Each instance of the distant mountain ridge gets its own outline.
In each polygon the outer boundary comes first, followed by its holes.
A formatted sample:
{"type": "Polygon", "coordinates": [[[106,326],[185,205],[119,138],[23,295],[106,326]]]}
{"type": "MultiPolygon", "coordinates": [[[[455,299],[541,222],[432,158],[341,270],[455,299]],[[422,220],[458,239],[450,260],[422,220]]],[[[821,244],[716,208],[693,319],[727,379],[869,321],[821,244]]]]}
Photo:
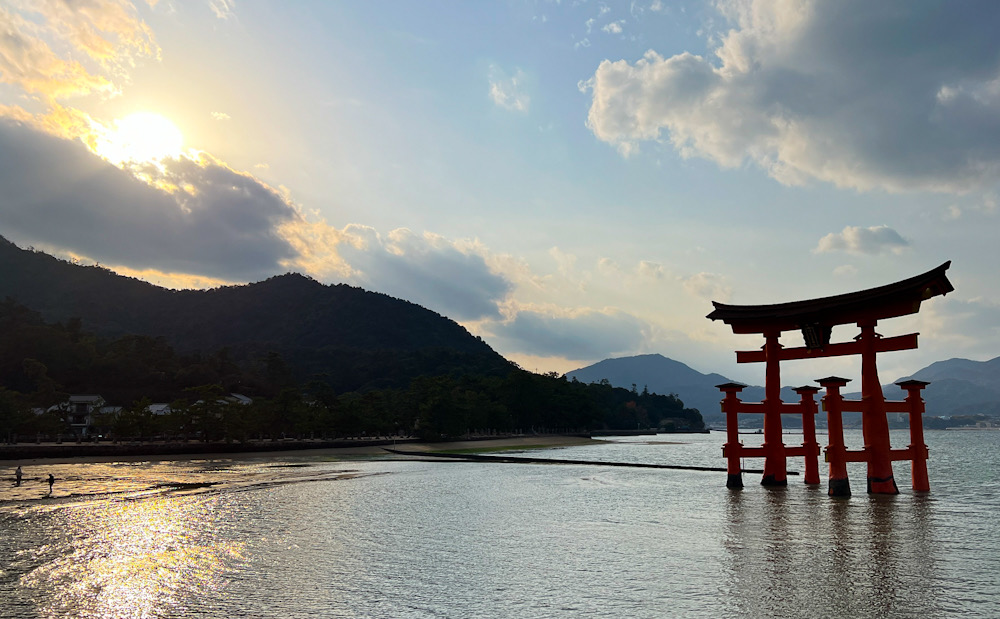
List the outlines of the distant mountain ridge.
{"type": "MultiPolygon", "coordinates": [[[[664,395],[675,394],[683,401],[686,407],[698,409],[707,423],[724,419],[720,409],[721,394],[715,385],[734,381],[717,373],[703,374],[683,363],[658,354],[648,354],[606,360],[567,373],[566,377],[588,383],[608,380],[612,386],[630,388],[634,385],[640,391],[647,387],[651,392],[664,395]]],[[[764,387],[749,386],[740,394],[748,400],[759,400],[763,398],[764,387]]],[[[781,396],[788,401],[797,401],[798,397],[789,389],[784,389],[781,396]]]]}
{"type": "Polygon", "coordinates": [[[993,415],[1000,415],[1000,356],[983,362],[959,358],[936,362],[901,380],[912,379],[926,381],[930,383],[923,393],[928,413],[934,415],[969,415],[979,413],[993,415]]]}
{"type": "MultiPolygon", "coordinates": [[[[613,386],[631,388],[633,384],[640,390],[647,388],[652,392],[662,394],[674,393],[689,407],[699,409],[707,423],[718,422],[724,419],[720,409],[721,394],[715,385],[733,381],[717,373],[703,374],[678,361],[656,353],[605,360],[567,373],[568,378],[590,383],[607,379],[613,386]]],[[[901,380],[911,378],[932,383],[923,391],[927,414],[937,416],[968,415],[978,413],[1000,415],[1000,357],[984,362],[958,359],[936,362],[901,380]]],[[[760,386],[748,386],[740,394],[745,401],[761,401],[765,390],[760,386]]],[[[884,392],[889,399],[903,399],[903,393],[894,385],[883,385],[884,392]]],[[[799,398],[790,387],[783,387],[780,397],[787,402],[797,402],[799,398]]],[[[848,398],[859,395],[847,393],[848,398]]]]}
{"type": "Polygon", "coordinates": [[[169,290],[95,266],[78,266],[37,251],[21,249],[0,236],[0,299],[9,297],[38,312],[49,322],[80,318],[85,329],[106,336],[135,335],[162,336],[179,351],[212,351],[227,347],[240,359],[259,358],[271,352],[279,353],[303,377],[322,371],[339,390],[406,384],[415,375],[473,372],[503,373],[513,366],[484,342],[453,321],[416,304],[342,284],[326,285],[294,272],[252,284],[204,290],[169,290]]]}

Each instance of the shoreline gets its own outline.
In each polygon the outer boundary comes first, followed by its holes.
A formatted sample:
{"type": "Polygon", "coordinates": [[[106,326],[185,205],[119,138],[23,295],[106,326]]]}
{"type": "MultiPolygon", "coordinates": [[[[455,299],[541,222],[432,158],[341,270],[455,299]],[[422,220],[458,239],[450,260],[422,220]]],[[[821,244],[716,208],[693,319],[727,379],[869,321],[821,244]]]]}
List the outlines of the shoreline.
{"type": "Polygon", "coordinates": [[[0,466],[67,463],[90,463],[124,461],[132,462],[201,459],[284,458],[292,457],[325,458],[356,458],[376,456],[392,457],[383,447],[405,446],[407,450],[431,452],[459,450],[479,450],[534,449],[593,444],[602,442],[585,435],[546,434],[472,438],[433,442],[414,438],[400,439],[384,439],[275,441],[247,443],[212,443],[76,444],[44,444],[0,445],[0,462],[0,466]]]}

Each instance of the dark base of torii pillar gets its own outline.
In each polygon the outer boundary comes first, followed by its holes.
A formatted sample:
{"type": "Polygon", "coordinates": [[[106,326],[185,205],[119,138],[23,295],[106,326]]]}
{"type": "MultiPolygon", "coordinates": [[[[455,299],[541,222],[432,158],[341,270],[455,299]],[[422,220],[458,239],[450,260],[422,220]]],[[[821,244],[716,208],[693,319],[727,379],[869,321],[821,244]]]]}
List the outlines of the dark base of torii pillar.
{"type": "Polygon", "coordinates": [[[898,486],[896,484],[894,477],[890,476],[886,478],[877,478],[869,477],[867,480],[867,493],[886,494],[899,494],[898,486]]]}
{"type": "Polygon", "coordinates": [[[851,492],[849,479],[845,477],[846,478],[834,479],[829,479],[828,496],[835,497],[851,497],[851,492]]]}
{"type": "Polygon", "coordinates": [[[778,479],[773,475],[765,475],[761,481],[761,485],[765,486],[774,487],[787,487],[787,478],[783,479],[778,479]]]}

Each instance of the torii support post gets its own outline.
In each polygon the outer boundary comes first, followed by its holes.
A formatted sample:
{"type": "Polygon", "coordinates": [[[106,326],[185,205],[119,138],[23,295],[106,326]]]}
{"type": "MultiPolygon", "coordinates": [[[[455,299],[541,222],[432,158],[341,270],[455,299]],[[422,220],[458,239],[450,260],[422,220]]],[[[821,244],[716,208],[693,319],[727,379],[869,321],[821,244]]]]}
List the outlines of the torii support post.
{"type": "Polygon", "coordinates": [[[839,389],[847,385],[849,379],[832,376],[817,380],[826,391],[823,401],[823,407],[827,414],[828,436],[828,445],[825,450],[827,460],[829,464],[828,495],[834,497],[850,497],[851,493],[846,464],[846,448],[843,435],[842,408],[843,399],[839,389]]]}
{"type": "Polygon", "coordinates": [[[917,380],[907,380],[896,384],[907,392],[906,402],[909,406],[910,441],[909,450],[911,455],[912,489],[916,492],[930,492],[926,462],[928,455],[928,449],[924,441],[922,422],[922,416],[925,410],[924,402],[920,393],[929,383],[917,380]]]}
{"type": "Polygon", "coordinates": [[[803,386],[793,390],[801,397],[800,405],[802,410],[804,473],[804,483],[808,485],[820,485],[820,479],[818,469],[818,461],[819,447],[816,437],[815,419],[817,412],[817,407],[814,396],[820,389],[812,386],[803,386]]]}
{"type": "Polygon", "coordinates": [[[898,488],[895,482],[891,462],[891,448],[885,402],[878,376],[876,364],[877,343],[881,337],[875,332],[876,320],[870,320],[857,323],[861,330],[858,340],[862,347],[862,425],[868,469],[867,476],[867,492],[874,494],[898,494],[898,488]]]}
{"type": "Polygon", "coordinates": [[[727,429],[727,441],[723,447],[723,454],[727,459],[727,488],[734,489],[740,489],[744,487],[742,479],[741,458],[742,445],[739,440],[738,433],[738,410],[740,402],[738,395],[745,386],[737,383],[726,383],[716,386],[726,395],[721,403],[723,411],[726,415],[727,429]]]}
{"type": "Polygon", "coordinates": [[[764,332],[765,376],[764,423],[764,442],[762,446],[765,457],[764,471],[761,484],[765,486],[787,486],[787,473],[785,447],[782,441],[782,433],[780,387],[780,369],[781,347],[779,342],[780,330],[770,329],[764,332]]]}

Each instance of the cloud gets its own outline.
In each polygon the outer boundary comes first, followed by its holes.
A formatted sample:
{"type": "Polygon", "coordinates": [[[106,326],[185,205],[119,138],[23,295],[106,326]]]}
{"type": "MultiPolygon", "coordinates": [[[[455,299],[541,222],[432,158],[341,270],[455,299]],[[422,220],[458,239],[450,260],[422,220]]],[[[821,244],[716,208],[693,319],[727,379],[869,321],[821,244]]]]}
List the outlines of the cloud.
{"type": "Polygon", "coordinates": [[[427,233],[419,235],[405,229],[397,229],[383,236],[369,226],[349,225],[342,230],[337,249],[338,254],[351,268],[344,281],[411,301],[460,321],[468,321],[500,317],[498,305],[511,291],[512,285],[505,277],[491,269],[484,256],[485,250],[472,243],[452,242],[440,236],[427,233]]]}
{"type": "Polygon", "coordinates": [[[997,197],[996,193],[991,191],[992,192],[986,192],[983,196],[983,201],[980,207],[980,210],[985,213],[991,214],[997,211],[997,197]]]}
{"type": "Polygon", "coordinates": [[[209,5],[216,17],[224,20],[234,16],[235,0],[210,0],[209,5]]]}
{"type": "Polygon", "coordinates": [[[103,77],[92,75],[80,63],[59,58],[43,40],[25,35],[25,20],[0,6],[0,28],[6,29],[5,36],[0,37],[0,81],[18,86],[28,93],[36,93],[52,97],[60,97],[85,94],[97,91],[110,92],[113,88],[111,82],[103,77]]]}
{"type": "Polygon", "coordinates": [[[117,89],[112,80],[97,71],[121,75],[122,69],[133,65],[138,56],[158,56],[159,50],[151,31],[140,19],[131,5],[111,0],[93,0],[89,2],[36,2],[14,11],[0,6],[0,81],[15,85],[27,92],[55,98],[83,95],[95,92],[110,94],[117,89]],[[79,61],[55,53],[50,41],[61,47],[66,46],[82,54],[93,63],[89,68],[79,61]]]}
{"type": "Polygon", "coordinates": [[[615,276],[619,276],[621,273],[621,268],[612,258],[603,257],[598,260],[597,267],[598,272],[606,275],[615,276]]]}
{"type": "Polygon", "coordinates": [[[610,23],[602,27],[602,31],[603,31],[609,34],[620,34],[623,32],[623,28],[624,20],[618,20],[618,21],[610,23]]]}
{"type": "Polygon", "coordinates": [[[135,53],[142,56],[155,56],[160,54],[151,30],[142,20],[131,3],[114,0],[91,0],[87,2],[65,2],[50,0],[36,3],[29,10],[42,16],[51,32],[108,68],[108,63],[123,65],[133,65],[135,53]]]}
{"type": "Polygon", "coordinates": [[[531,99],[525,91],[525,74],[518,68],[513,75],[509,75],[496,65],[490,67],[489,86],[490,97],[496,105],[511,111],[527,112],[531,99]]]}
{"type": "Polygon", "coordinates": [[[686,292],[697,298],[708,300],[713,300],[722,302],[726,302],[730,299],[732,290],[728,284],[724,276],[705,272],[701,272],[683,280],[683,286],[686,292]]]}
{"type": "Polygon", "coordinates": [[[138,270],[150,269],[199,275],[233,281],[244,281],[266,277],[283,270],[282,263],[296,256],[291,244],[280,235],[279,227],[299,221],[302,217],[284,196],[253,177],[235,171],[210,158],[165,160],[162,169],[151,166],[139,171],[164,190],[151,185],[95,156],[81,142],[55,137],[24,124],[0,118],[0,184],[4,189],[4,199],[0,201],[0,228],[8,235],[40,245],[50,244],[107,264],[122,264],[138,270]]]}
{"type": "Polygon", "coordinates": [[[959,350],[963,357],[985,359],[991,359],[997,356],[997,345],[1000,340],[1000,305],[996,301],[979,298],[963,299],[950,295],[921,303],[920,313],[910,318],[910,328],[920,333],[921,356],[931,361],[954,357],[959,350]]]}
{"type": "Polygon", "coordinates": [[[855,266],[847,264],[849,265],[843,265],[836,267],[833,271],[833,276],[840,278],[851,278],[858,274],[858,270],[855,266]]]}
{"type": "Polygon", "coordinates": [[[879,188],[891,191],[928,190],[961,193],[995,183],[1000,164],[1000,42],[994,25],[1000,21],[1000,3],[929,4],[902,0],[874,3],[863,0],[836,2],[748,0],[724,0],[718,5],[733,28],[721,35],[712,59],[685,52],[667,58],[650,49],[638,62],[604,60],[585,85],[593,95],[587,125],[598,138],[616,146],[624,155],[634,153],[642,141],[668,141],[682,156],[707,158],[726,168],[753,162],[783,184],[802,184],[815,180],[863,190],[879,188]]]}
{"type": "Polygon", "coordinates": [[[562,357],[570,359],[601,359],[615,355],[634,352],[647,340],[644,333],[650,329],[648,324],[629,314],[611,309],[602,311],[586,309],[572,311],[552,309],[547,310],[527,308],[519,310],[511,320],[484,325],[484,330],[492,334],[501,349],[509,352],[548,357],[562,357]]]}
{"type": "MultiPolygon", "coordinates": [[[[0,80],[38,97],[46,111],[37,115],[15,106],[0,106],[0,234],[67,256],[94,261],[152,281],[195,286],[259,280],[287,270],[301,270],[319,278],[356,284],[425,305],[459,320],[496,319],[513,285],[498,269],[512,261],[491,254],[473,241],[449,241],[439,236],[396,229],[384,236],[369,228],[350,224],[341,230],[322,221],[308,221],[283,188],[275,188],[202,152],[149,164],[111,165],[93,153],[103,125],[82,111],[64,105],[56,99],[98,92],[111,95],[120,87],[111,79],[126,79],[138,56],[158,57],[160,52],[149,28],[140,20],[132,3],[107,0],[68,3],[55,0],[43,0],[14,11],[0,5],[0,80]]],[[[506,110],[526,111],[529,104],[522,70],[509,75],[496,68],[491,73],[491,97],[506,110]]],[[[233,0],[212,0],[208,6],[220,20],[235,16],[233,0]]],[[[211,112],[215,120],[230,120],[228,113],[211,112]]]]}
{"type": "Polygon", "coordinates": [[[640,277],[656,280],[662,279],[668,274],[664,266],[658,263],[650,261],[642,260],[637,267],[637,272],[640,277]]]}
{"type": "Polygon", "coordinates": [[[204,153],[144,165],[132,164],[119,169],[98,157],[83,144],[89,119],[64,111],[37,118],[13,109],[8,117],[0,119],[0,187],[4,187],[4,199],[0,201],[0,233],[19,241],[97,262],[173,286],[219,281],[238,282],[259,280],[287,270],[302,270],[320,279],[348,282],[418,303],[461,321],[500,317],[498,306],[514,286],[498,269],[503,257],[493,256],[472,241],[450,241],[433,234],[418,235],[400,228],[383,237],[371,228],[351,224],[341,230],[322,221],[307,221],[284,190],[272,188],[250,174],[239,172],[204,153]]]}
{"type": "Polygon", "coordinates": [[[570,277],[575,270],[577,259],[575,255],[563,251],[556,247],[552,247],[548,252],[551,258],[556,262],[558,271],[563,277],[570,277]]]}
{"type": "Polygon", "coordinates": [[[820,240],[813,253],[826,253],[838,251],[842,251],[853,254],[868,254],[872,255],[888,252],[899,253],[909,246],[908,242],[894,230],[884,225],[866,228],[847,226],[839,233],[829,233],[820,240]]]}

